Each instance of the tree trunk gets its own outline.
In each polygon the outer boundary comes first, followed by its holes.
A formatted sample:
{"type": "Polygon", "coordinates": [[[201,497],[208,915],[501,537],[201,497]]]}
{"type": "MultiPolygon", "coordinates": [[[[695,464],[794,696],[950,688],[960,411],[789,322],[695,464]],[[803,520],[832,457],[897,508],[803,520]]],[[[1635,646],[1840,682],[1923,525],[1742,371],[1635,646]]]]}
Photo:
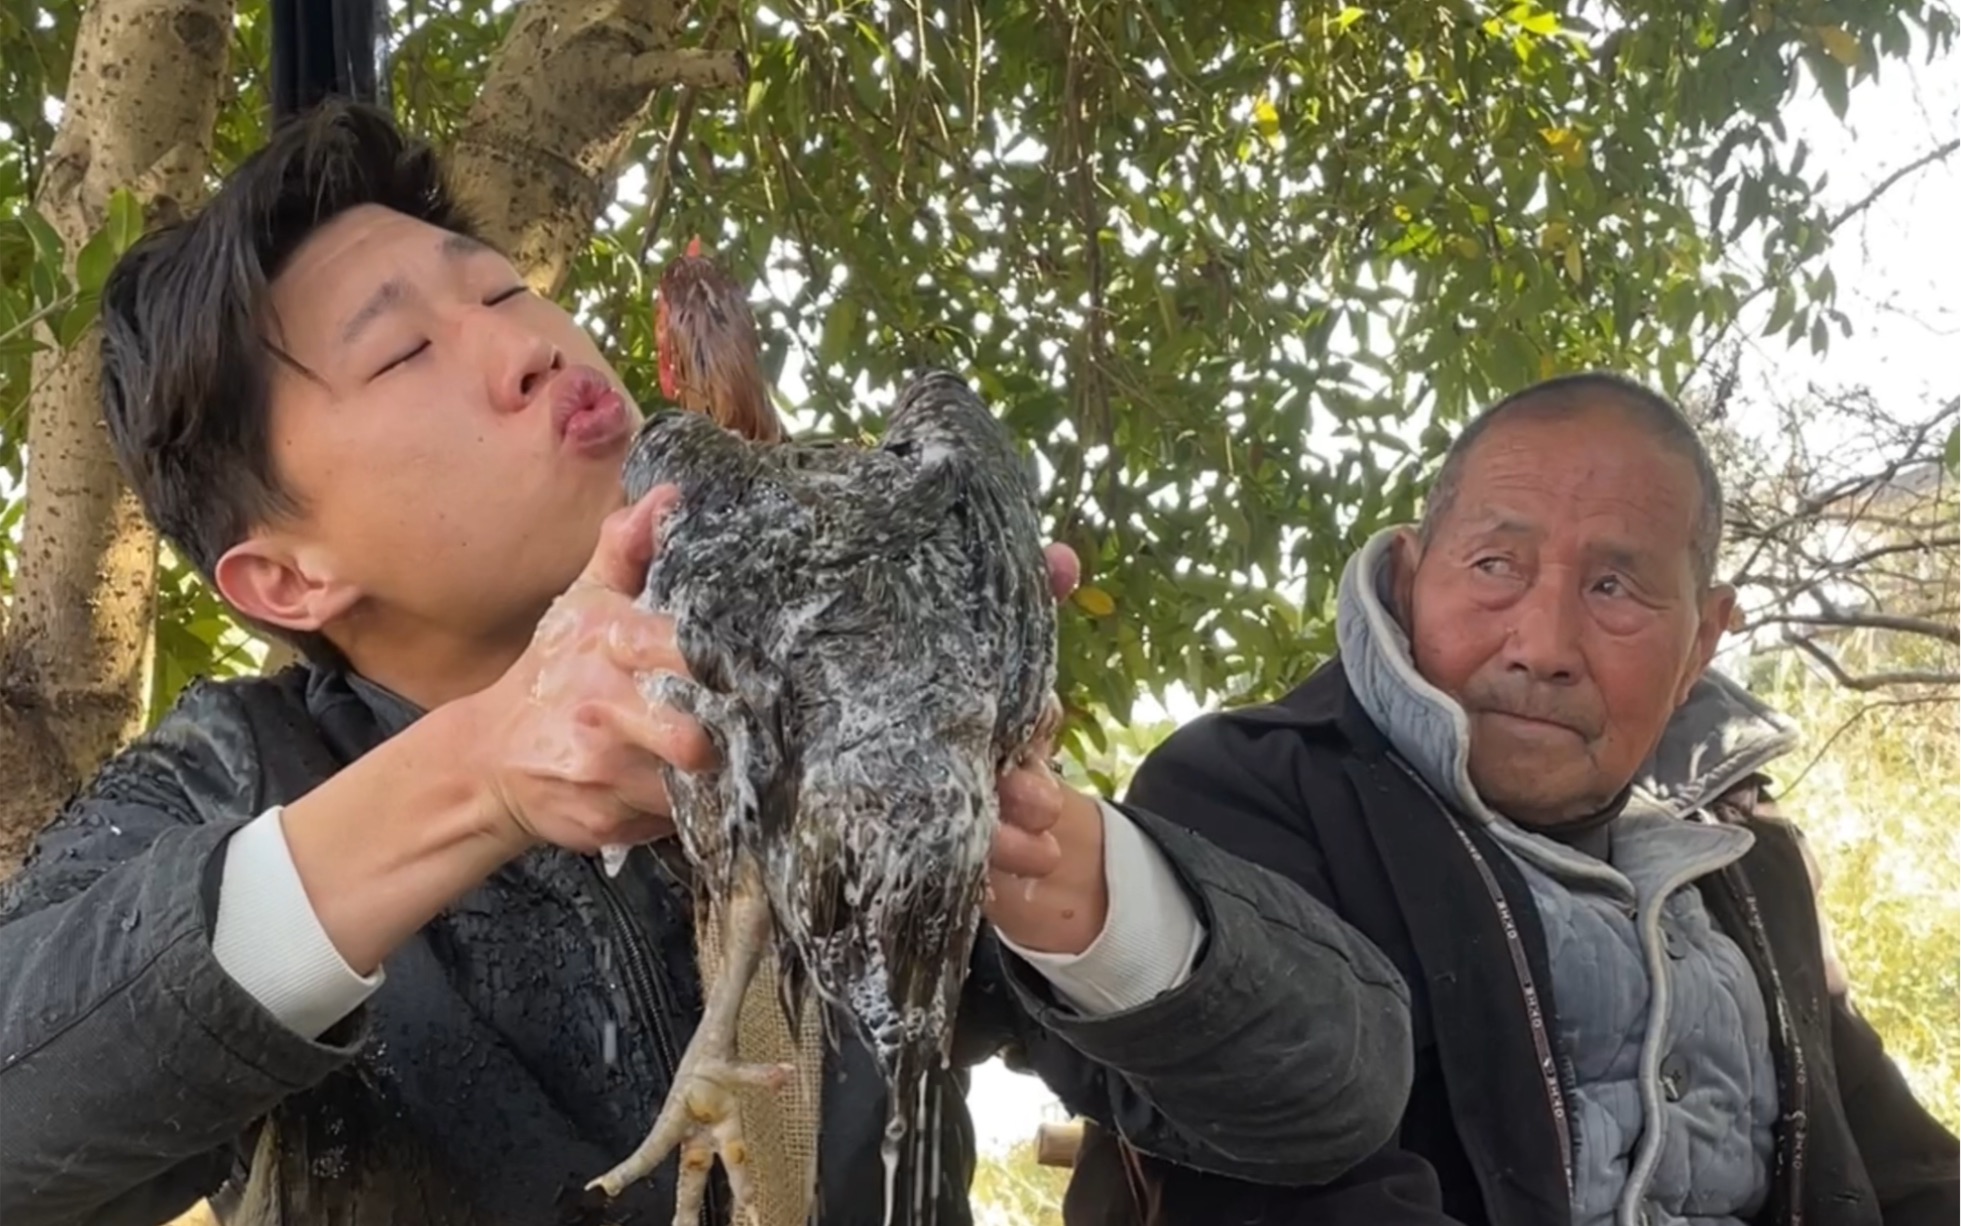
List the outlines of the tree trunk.
{"type": "Polygon", "coordinates": [[[739,54],[674,48],[676,5],[670,0],[525,0],[487,73],[484,87],[449,151],[448,164],[453,186],[489,240],[507,253],[537,291],[552,296],[562,289],[572,258],[584,247],[609,200],[622,159],[641,128],[654,90],[665,85],[721,89],[742,84],[746,74],[739,54]]]}
{"type": "MultiPolygon", "coordinates": [[[[37,354],[27,433],[26,509],[14,604],[0,649],[0,804],[0,875],[12,871],[30,839],[86,777],[141,724],[153,640],[155,539],[115,467],[99,415],[99,332],[92,327],[74,347],[37,354]]],[[[110,196],[117,188],[131,188],[151,218],[172,214],[201,197],[233,20],[233,0],[94,0],[80,21],[63,118],[34,202],[64,242],[70,261],[106,219],[110,196]]]]}

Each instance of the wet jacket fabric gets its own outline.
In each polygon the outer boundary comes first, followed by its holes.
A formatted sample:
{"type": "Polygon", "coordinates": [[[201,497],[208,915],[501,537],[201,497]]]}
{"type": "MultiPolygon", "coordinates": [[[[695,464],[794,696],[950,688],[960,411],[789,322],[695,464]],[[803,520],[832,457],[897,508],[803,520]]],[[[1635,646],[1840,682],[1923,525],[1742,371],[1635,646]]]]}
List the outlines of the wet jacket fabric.
{"type": "MultiPolygon", "coordinates": [[[[195,685],[155,730],[114,760],[42,835],[24,869],[0,888],[0,1219],[11,1225],[162,1222],[207,1195],[227,1222],[486,1226],[670,1222],[673,1163],[608,1207],[581,1190],[643,1136],[700,1012],[684,882],[660,856],[637,851],[611,880],[593,859],[547,847],[522,856],[451,906],[386,960],[387,980],[365,1006],[314,1041],[283,1027],[217,965],[210,939],[226,839],[255,814],[297,798],[414,720],[416,711],[355,677],[301,667],[265,679],[195,685]]],[[[1085,1018],[1059,1003],[1039,976],[984,936],[963,1003],[954,1065],[937,1083],[942,1123],[937,1222],[970,1222],[965,1193],[974,1159],[963,1068],[998,1051],[1039,1074],[1065,1102],[1164,1162],[1270,1185],[1324,1181],[1381,1144],[1395,1126],[1412,1071],[1407,988],[1383,955],[1286,879],[1228,856],[1187,828],[1205,822],[1126,808],[1185,884],[1208,936],[1187,982],[1142,1007],[1085,1018]]],[[[884,1091],[866,1049],[848,1039],[830,1058],[820,1158],[821,1222],[838,1226],[882,1222],[884,1091]]],[[[717,1187],[707,1211],[726,1218],[726,1192],[717,1187]]]]}

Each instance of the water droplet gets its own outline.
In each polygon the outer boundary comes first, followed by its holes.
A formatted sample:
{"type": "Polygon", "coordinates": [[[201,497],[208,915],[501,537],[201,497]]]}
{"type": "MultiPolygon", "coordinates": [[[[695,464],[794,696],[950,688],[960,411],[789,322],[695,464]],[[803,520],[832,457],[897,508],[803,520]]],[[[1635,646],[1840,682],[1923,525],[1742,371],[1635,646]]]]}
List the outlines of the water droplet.
{"type": "Polygon", "coordinates": [[[618,1027],[616,1022],[610,1019],[604,1023],[602,1034],[602,1047],[604,1063],[610,1068],[614,1066],[617,1061],[618,1027]]]}
{"type": "Polygon", "coordinates": [[[134,931],[140,923],[140,912],[132,910],[121,919],[119,926],[122,932],[127,933],[134,931]]]}

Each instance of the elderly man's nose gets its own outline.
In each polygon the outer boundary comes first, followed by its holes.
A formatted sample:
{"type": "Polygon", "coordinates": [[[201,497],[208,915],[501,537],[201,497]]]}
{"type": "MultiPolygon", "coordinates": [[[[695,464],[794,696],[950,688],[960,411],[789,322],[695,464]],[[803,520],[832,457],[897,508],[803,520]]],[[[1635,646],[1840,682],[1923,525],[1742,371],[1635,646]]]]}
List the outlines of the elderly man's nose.
{"type": "Polygon", "coordinates": [[[1503,650],[1507,667],[1543,681],[1562,682],[1575,680],[1582,670],[1578,634],[1583,614],[1578,601],[1554,584],[1536,584],[1512,608],[1513,617],[1503,650]]]}

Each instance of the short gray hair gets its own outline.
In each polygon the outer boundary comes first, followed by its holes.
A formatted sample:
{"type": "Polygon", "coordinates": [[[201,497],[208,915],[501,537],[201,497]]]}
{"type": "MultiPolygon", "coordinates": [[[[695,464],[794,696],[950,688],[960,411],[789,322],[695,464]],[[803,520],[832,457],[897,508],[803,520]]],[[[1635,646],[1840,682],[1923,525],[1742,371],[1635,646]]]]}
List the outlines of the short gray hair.
{"type": "Polygon", "coordinates": [[[1627,414],[1656,440],[1692,463],[1701,497],[1693,537],[1693,566],[1699,589],[1706,591],[1713,582],[1721,544],[1724,504],[1721,482],[1708,451],[1692,423],[1677,404],[1639,382],[1608,372],[1582,372],[1540,382],[1504,398],[1477,415],[1450,445],[1427,499],[1418,532],[1427,545],[1441,519],[1449,513],[1459,492],[1464,468],[1481,437],[1504,417],[1520,416],[1552,420],[1611,407],[1627,414]]]}

